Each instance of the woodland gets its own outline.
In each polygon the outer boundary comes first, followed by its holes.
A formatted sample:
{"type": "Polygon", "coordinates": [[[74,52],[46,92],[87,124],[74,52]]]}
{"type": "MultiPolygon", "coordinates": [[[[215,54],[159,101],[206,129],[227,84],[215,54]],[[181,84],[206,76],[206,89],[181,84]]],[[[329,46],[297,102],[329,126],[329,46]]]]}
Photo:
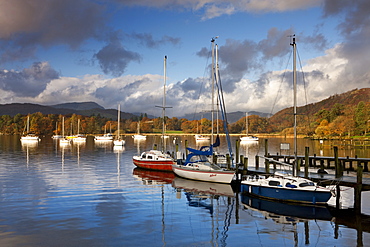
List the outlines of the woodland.
{"type": "MultiPolygon", "coordinates": [[[[305,105],[297,108],[297,134],[314,138],[339,138],[362,137],[370,136],[370,88],[356,89],[339,95],[335,95],[317,103],[305,105]]],[[[64,129],[65,135],[77,134],[96,135],[107,133],[115,133],[117,130],[118,122],[106,117],[103,117],[99,114],[88,116],[73,114],[44,114],[38,112],[26,115],[18,114],[13,116],[5,115],[0,115],[0,134],[24,134],[26,130],[26,124],[28,116],[30,120],[29,132],[42,136],[46,135],[62,134],[62,122],[64,117],[64,129]]],[[[120,120],[120,133],[127,134],[139,132],[144,133],[161,133],[163,121],[167,133],[184,134],[194,134],[198,133],[207,134],[211,133],[212,124],[210,119],[205,118],[198,120],[190,120],[183,118],[169,117],[148,118],[146,114],[142,115],[120,120]]],[[[248,133],[253,135],[266,134],[293,135],[293,108],[286,108],[276,113],[269,118],[256,115],[248,115],[248,121],[243,117],[237,121],[232,123],[228,123],[228,129],[231,134],[246,134],[246,121],[248,124],[248,133]]],[[[222,120],[218,119],[213,124],[214,132],[224,133],[224,125],[222,120]]]]}

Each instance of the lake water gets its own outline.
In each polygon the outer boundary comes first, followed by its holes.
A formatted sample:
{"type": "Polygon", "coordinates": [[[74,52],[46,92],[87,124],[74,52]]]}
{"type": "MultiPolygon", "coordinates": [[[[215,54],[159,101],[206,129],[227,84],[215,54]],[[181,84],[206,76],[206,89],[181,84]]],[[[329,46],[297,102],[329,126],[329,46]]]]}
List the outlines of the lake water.
{"type": "MultiPolygon", "coordinates": [[[[155,142],[159,144],[159,137],[149,136],[146,141],[135,142],[131,137],[126,137],[126,146],[121,149],[114,149],[111,144],[95,143],[92,137],[88,138],[86,143],[78,145],[74,144],[63,148],[49,137],[43,137],[38,145],[20,145],[19,136],[0,136],[0,246],[366,246],[370,246],[370,222],[364,223],[359,228],[355,218],[348,220],[345,216],[333,217],[327,208],[298,207],[249,198],[234,193],[230,185],[212,184],[193,181],[177,178],[171,173],[155,172],[136,169],[132,162],[132,156],[151,148],[155,142]]],[[[250,157],[250,164],[254,164],[254,155],[264,152],[263,141],[259,140],[261,144],[242,146],[240,152],[250,157]]],[[[187,139],[191,147],[200,146],[195,143],[192,136],[169,137],[168,148],[174,151],[174,143],[178,143],[182,152],[187,139]]],[[[301,140],[319,155],[332,155],[329,147],[305,140],[301,140]]],[[[339,150],[346,156],[368,157],[369,150],[343,149],[339,150]]],[[[270,153],[279,152],[279,143],[292,140],[274,138],[269,140],[270,153]]],[[[368,196],[364,197],[363,212],[369,211],[368,196]]],[[[235,136],[231,144],[235,143],[235,136]]]]}

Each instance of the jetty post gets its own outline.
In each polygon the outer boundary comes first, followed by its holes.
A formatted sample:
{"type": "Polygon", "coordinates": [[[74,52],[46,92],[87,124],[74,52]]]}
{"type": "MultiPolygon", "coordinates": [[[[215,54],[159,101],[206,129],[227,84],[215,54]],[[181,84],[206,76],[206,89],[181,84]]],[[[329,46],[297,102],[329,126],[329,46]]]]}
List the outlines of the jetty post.
{"type": "Polygon", "coordinates": [[[343,176],[343,171],[341,163],[339,160],[338,153],[338,147],[336,146],[333,147],[334,153],[335,169],[335,177],[338,178],[343,176]]]}
{"type": "Polygon", "coordinates": [[[355,212],[360,214],[361,212],[361,199],[362,183],[363,167],[362,165],[358,165],[357,170],[357,182],[355,186],[354,187],[354,206],[355,212]]]}
{"type": "MultiPolygon", "coordinates": [[[[265,157],[268,157],[269,153],[268,155],[268,139],[265,139],[265,157]]],[[[269,167],[269,163],[268,159],[265,159],[265,169],[266,173],[270,173],[269,167]]]]}
{"type": "Polygon", "coordinates": [[[308,174],[309,160],[309,147],[305,147],[305,160],[304,173],[304,177],[307,178],[308,178],[308,174]]]}
{"type": "Polygon", "coordinates": [[[188,146],[188,140],[185,140],[185,153],[187,158],[188,154],[188,148],[187,150],[188,146]]]}
{"type": "Polygon", "coordinates": [[[242,176],[243,175],[244,177],[247,173],[248,167],[248,157],[244,157],[243,168],[242,176]]]}
{"type": "Polygon", "coordinates": [[[236,147],[236,151],[235,155],[236,161],[235,160],[236,164],[239,163],[239,154],[240,144],[238,138],[236,141],[236,145],[235,143],[236,147]]]}

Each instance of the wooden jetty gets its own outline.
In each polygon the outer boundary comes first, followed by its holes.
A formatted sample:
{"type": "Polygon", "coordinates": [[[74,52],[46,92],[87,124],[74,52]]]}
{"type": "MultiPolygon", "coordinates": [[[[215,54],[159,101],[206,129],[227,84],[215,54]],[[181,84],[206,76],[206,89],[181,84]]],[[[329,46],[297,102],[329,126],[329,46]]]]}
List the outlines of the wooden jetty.
{"type": "MultiPolygon", "coordinates": [[[[323,185],[336,185],[336,208],[339,209],[340,201],[340,186],[350,187],[354,188],[354,204],[353,209],[357,214],[361,214],[361,191],[370,191],[370,179],[369,166],[370,158],[346,157],[338,157],[338,147],[334,146],[334,157],[318,156],[309,156],[309,147],[305,147],[305,156],[297,156],[297,175],[303,177],[310,179],[323,185]],[[324,169],[334,169],[336,174],[328,174],[324,169]],[[318,168],[317,173],[309,172],[309,168],[318,168]],[[304,168],[302,173],[301,167],[304,168]],[[346,170],[346,175],[343,174],[346,170]]],[[[282,171],[277,166],[292,166],[294,160],[294,156],[276,154],[272,155],[268,153],[268,139],[265,139],[265,154],[255,156],[255,167],[248,167],[248,157],[239,154],[240,143],[238,139],[236,142],[236,149],[234,158],[235,167],[231,167],[231,158],[229,154],[226,155],[227,162],[225,167],[229,169],[236,169],[236,179],[232,185],[238,192],[241,181],[246,174],[272,174],[276,171],[282,171]],[[260,160],[262,158],[264,166],[260,166],[260,160]]],[[[177,157],[177,159],[184,159],[188,154],[186,148],[189,144],[185,139],[185,154],[178,155],[178,144],[176,144],[176,152],[172,153],[173,157],[177,157]]]]}
{"type": "MultiPolygon", "coordinates": [[[[370,176],[364,177],[364,171],[366,175],[368,175],[370,158],[362,158],[338,157],[338,147],[333,147],[334,151],[334,157],[315,156],[309,156],[309,147],[305,147],[305,156],[297,156],[297,175],[318,182],[323,185],[336,185],[336,207],[339,208],[340,202],[340,186],[345,186],[354,188],[354,211],[357,213],[361,213],[361,191],[370,191],[370,176]],[[328,174],[324,169],[334,169],[336,174],[328,174]],[[317,173],[309,172],[309,168],[318,168],[317,173]],[[344,175],[344,171],[348,171],[346,175],[344,175]],[[301,168],[302,166],[304,168],[302,173],[301,168]]],[[[257,155],[255,158],[255,168],[249,168],[247,158],[240,156],[241,163],[238,163],[236,168],[238,173],[247,174],[271,174],[277,171],[282,171],[277,166],[293,166],[294,156],[272,155],[268,153],[268,140],[265,139],[265,156],[257,155]],[[264,167],[260,167],[260,159],[264,160],[264,167]]],[[[236,144],[237,154],[239,146],[238,141],[236,144]]]]}

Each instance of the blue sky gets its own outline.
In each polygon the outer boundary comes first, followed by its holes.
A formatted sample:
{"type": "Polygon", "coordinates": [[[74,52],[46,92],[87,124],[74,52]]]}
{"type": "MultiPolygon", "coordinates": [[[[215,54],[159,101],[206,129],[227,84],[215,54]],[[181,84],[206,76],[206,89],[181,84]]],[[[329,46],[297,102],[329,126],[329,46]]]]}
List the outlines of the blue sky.
{"type": "Polygon", "coordinates": [[[366,0],[343,1],[333,0],[294,0],[288,1],[266,0],[189,0],[177,1],[163,0],[159,1],[139,0],[73,0],[55,1],[35,0],[31,1],[15,0],[10,1],[0,0],[0,23],[3,28],[0,32],[0,80],[1,104],[28,102],[47,105],[69,102],[94,101],[106,108],[116,108],[119,102],[124,112],[143,112],[160,116],[161,112],[155,105],[161,104],[163,95],[163,57],[167,55],[167,105],[172,106],[166,113],[171,117],[210,109],[209,71],[211,39],[218,35],[219,59],[221,77],[225,91],[226,107],[228,111],[258,111],[272,113],[292,105],[291,80],[289,72],[291,68],[291,49],[289,35],[296,35],[298,51],[305,77],[305,87],[299,87],[299,105],[319,101],[335,94],[369,86],[370,36],[370,3],[366,0]]]}

